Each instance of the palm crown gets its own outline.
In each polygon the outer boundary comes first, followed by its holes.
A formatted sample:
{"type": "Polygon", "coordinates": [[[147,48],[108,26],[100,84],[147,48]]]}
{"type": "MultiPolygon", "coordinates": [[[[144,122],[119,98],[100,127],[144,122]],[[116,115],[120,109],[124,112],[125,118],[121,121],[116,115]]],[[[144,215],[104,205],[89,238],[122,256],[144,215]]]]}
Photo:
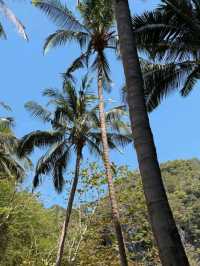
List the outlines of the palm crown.
{"type": "MultiPolygon", "coordinates": [[[[19,141],[16,137],[13,132],[13,128],[14,122],[13,118],[9,117],[1,117],[0,120],[0,179],[9,178],[13,178],[19,180],[17,181],[22,181],[25,176],[27,168],[28,169],[30,169],[31,165],[31,161],[26,157],[19,158],[17,154],[17,150],[19,142],[19,141]]],[[[0,105],[4,107],[6,110],[11,111],[10,107],[4,103],[0,101],[0,105]]]]}
{"type": "MultiPolygon", "coordinates": [[[[62,189],[64,182],[63,174],[67,166],[70,157],[72,149],[76,151],[80,150],[82,157],[82,151],[85,146],[87,146],[90,152],[102,156],[101,138],[98,115],[98,107],[94,104],[96,97],[88,91],[92,82],[86,76],[82,81],[80,90],[77,93],[75,88],[71,82],[66,82],[62,92],[54,89],[46,89],[43,94],[49,98],[49,104],[53,104],[54,108],[54,112],[51,112],[34,102],[30,102],[26,104],[26,108],[35,116],[39,117],[44,121],[50,122],[52,126],[53,131],[34,131],[23,137],[20,145],[19,152],[20,156],[29,154],[33,151],[34,147],[42,147],[47,146],[48,150],[39,160],[36,167],[36,173],[34,179],[34,186],[36,187],[39,183],[39,177],[42,175],[52,173],[54,184],[59,193],[62,189]]],[[[129,125],[121,120],[126,114],[123,107],[116,107],[106,112],[106,120],[109,131],[108,134],[108,140],[110,148],[117,148],[118,145],[123,146],[131,141],[129,125]]]]}
{"type": "Polygon", "coordinates": [[[155,108],[165,96],[175,89],[179,89],[182,96],[187,96],[195,86],[200,77],[200,43],[199,39],[200,19],[200,5],[199,1],[193,0],[163,0],[161,5],[155,10],[151,12],[147,12],[141,16],[133,18],[133,24],[136,32],[138,48],[148,54],[150,58],[156,61],[154,64],[150,61],[143,61],[143,69],[146,92],[147,102],[148,108],[151,110],[155,108]]]}
{"type": "MultiPolygon", "coordinates": [[[[48,36],[44,45],[44,51],[45,53],[50,49],[60,45],[64,45],[68,42],[75,41],[79,44],[83,52],[80,57],[75,60],[74,70],[88,64],[88,60],[92,57],[92,61],[91,65],[93,70],[98,69],[105,81],[110,81],[109,76],[110,69],[104,49],[111,49],[116,50],[118,46],[118,41],[116,33],[113,26],[113,14],[111,5],[111,1],[107,0],[101,1],[100,0],[96,1],[87,0],[83,1],[77,6],[81,16],[80,20],[77,19],[67,7],[57,0],[33,0],[33,4],[44,12],[56,23],[59,28],[56,32],[48,36]]],[[[68,79],[67,73],[66,76],[68,79]]]]}

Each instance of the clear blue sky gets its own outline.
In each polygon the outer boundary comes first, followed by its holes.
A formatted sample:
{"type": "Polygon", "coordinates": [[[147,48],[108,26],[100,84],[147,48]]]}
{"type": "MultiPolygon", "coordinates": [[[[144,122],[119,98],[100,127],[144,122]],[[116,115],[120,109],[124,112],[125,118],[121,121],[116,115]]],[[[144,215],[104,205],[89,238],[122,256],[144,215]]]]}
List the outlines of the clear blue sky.
{"type": "MultiPolygon", "coordinates": [[[[29,100],[34,100],[43,103],[45,102],[41,95],[42,88],[51,87],[59,87],[61,83],[59,73],[62,73],[77,54],[79,50],[69,45],[65,47],[56,49],[43,56],[42,51],[42,46],[45,38],[56,29],[54,25],[41,12],[37,10],[28,3],[20,1],[9,1],[8,4],[14,10],[17,15],[25,25],[30,39],[29,44],[22,40],[16,33],[15,29],[0,16],[0,19],[4,24],[8,37],[7,41],[0,40],[0,67],[1,93],[0,100],[9,104],[13,109],[13,115],[16,120],[16,126],[15,130],[18,137],[22,136],[30,131],[43,128],[43,125],[29,116],[24,108],[24,103],[29,100]]],[[[155,112],[150,115],[151,124],[154,135],[158,153],[159,161],[163,162],[168,160],[197,157],[200,158],[200,124],[198,121],[198,114],[200,110],[199,100],[200,96],[199,83],[192,94],[186,99],[181,98],[178,94],[174,94],[165,101],[155,112]]],[[[112,78],[114,82],[113,92],[110,97],[117,99],[114,95],[119,95],[119,91],[124,79],[120,62],[111,57],[111,66],[113,70],[112,78]]],[[[112,160],[119,164],[127,164],[132,168],[137,168],[137,163],[134,149],[130,146],[125,151],[124,156],[112,153],[112,160]]],[[[50,200],[50,203],[61,203],[61,196],[54,193],[49,181],[42,186],[41,191],[45,201],[50,200]]],[[[155,0],[142,1],[140,0],[131,1],[130,3],[135,12],[140,13],[145,10],[154,8],[159,1],[155,0]]],[[[68,1],[70,7],[76,1],[68,1]]],[[[38,153],[35,153],[34,160],[38,157],[38,153]]],[[[30,184],[30,177],[28,182],[30,184]]]]}

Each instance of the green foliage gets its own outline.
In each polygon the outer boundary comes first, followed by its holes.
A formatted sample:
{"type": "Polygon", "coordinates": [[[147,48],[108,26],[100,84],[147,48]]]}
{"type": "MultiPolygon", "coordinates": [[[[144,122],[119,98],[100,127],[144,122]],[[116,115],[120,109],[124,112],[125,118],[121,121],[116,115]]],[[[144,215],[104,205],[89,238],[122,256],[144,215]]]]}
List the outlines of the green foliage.
{"type": "MultiPolygon", "coordinates": [[[[164,180],[168,193],[170,203],[178,225],[179,230],[189,257],[191,265],[196,266],[200,261],[200,246],[199,239],[200,225],[199,216],[200,206],[199,199],[200,195],[199,191],[200,185],[200,162],[197,160],[186,161],[178,160],[161,165],[164,180]]],[[[159,260],[158,252],[155,245],[148,220],[146,206],[142,186],[138,172],[132,172],[126,167],[116,167],[116,175],[115,180],[121,217],[122,227],[124,231],[125,239],[130,265],[151,265],[156,266],[160,265],[159,260]]],[[[101,201],[93,219],[92,220],[90,228],[80,249],[77,265],[118,265],[117,243],[114,234],[108,198],[104,197],[101,201]]]]}
{"type": "MultiPolygon", "coordinates": [[[[62,208],[58,206],[46,210],[39,202],[36,196],[15,188],[15,184],[5,180],[0,180],[0,265],[5,266],[24,265],[37,266],[53,266],[55,260],[59,233],[62,225],[64,212],[62,208]]],[[[84,265],[96,266],[105,265],[115,266],[119,265],[117,243],[112,222],[106,183],[105,173],[97,163],[87,164],[81,171],[80,182],[76,196],[75,205],[72,214],[63,259],[63,265],[71,266],[84,265]]],[[[122,224],[129,261],[129,265],[134,266],[156,266],[160,265],[158,253],[153,238],[148,220],[147,212],[139,172],[130,170],[125,166],[117,167],[113,165],[114,170],[116,192],[117,192],[122,224]]],[[[197,266],[200,262],[200,220],[199,216],[200,210],[200,160],[179,160],[165,163],[161,165],[163,178],[176,221],[191,264],[191,266],[197,266]]],[[[66,191],[70,191],[70,182],[66,191]]]]}
{"type": "Polygon", "coordinates": [[[58,233],[58,218],[53,210],[44,208],[40,202],[39,204],[37,197],[25,191],[18,191],[14,184],[3,179],[0,183],[0,239],[0,265],[5,266],[32,265],[45,265],[42,261],[47,259],[50,263],[52,257],[55,253],[56,241],[58,233]]]}

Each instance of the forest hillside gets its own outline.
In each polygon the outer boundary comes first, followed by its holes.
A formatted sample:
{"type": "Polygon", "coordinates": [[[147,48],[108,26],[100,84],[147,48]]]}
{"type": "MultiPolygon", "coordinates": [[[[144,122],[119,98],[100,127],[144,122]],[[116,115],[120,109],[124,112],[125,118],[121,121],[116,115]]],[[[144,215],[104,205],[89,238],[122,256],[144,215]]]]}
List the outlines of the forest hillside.
{"type": "MultiPolygon", "coordinates": [[[[40,202],[37,195],[24,191],[20,187],[16,190],[14,184],[7,180],[0,180],[0,266],[28,265],[35,266],[53,266],[55,260],[59,233],[62,226],[64,212],[62,207],[56,206],[46,209],[40,202]]],[[[70,223],[70,228],[68,237],[66,241],[64,256],[62,265],[109,265],[119,265],[118,258],[117,244],[112,226],[109,202],[109,200],[105,193],[105,183],[103,171],[98,165],[94,166],[90,183],[87,189],[87,193],[91,193],[91,191],[97,184],[100,197],[93,202],[90,197],[85,197],[84,191],[78,190],[79,196],[79,201],[74,209],[70,223]],[[85,199],[80,199],[82,195],[85,199]]],[[[182,239],[192,266],[200,265],[200,219],[199,215],[200,211],[200,161],[196,159],[190,160],[178,160],[165,163],[161,165],[162,173],[169,199],[179,230],[182,239]]],[[[138,171],[131,171],[125,166],[115,167],[115,183],[121,217],[122,226],[124,233],[128,257],[130,265],[156,266],[160,264],[157,250],[155,246],[148,221],[147,213],[140,179],[138,171]]],[[[89,168],[81,169],[81,175],[82,181],[88,174],[89,168]]]]}

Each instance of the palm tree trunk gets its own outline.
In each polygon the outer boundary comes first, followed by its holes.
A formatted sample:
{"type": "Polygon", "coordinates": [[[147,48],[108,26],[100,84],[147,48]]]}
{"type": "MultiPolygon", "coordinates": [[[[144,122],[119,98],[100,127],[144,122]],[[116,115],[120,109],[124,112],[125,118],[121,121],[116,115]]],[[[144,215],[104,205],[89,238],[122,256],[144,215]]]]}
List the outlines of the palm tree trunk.
{"type": "Polygon", "coordinates": [[[82,148],[80,149],[78,149],[77,154],[76,160],[75,173],[71,190],[66,211],[65,218],[63,225],[61,234],[59,244],[56,261],[56,266],[61,266],[61,264],[64,248],[65,241],[67,234],[68,227],[72,210],[73,204],[74,199],[77,186],[79,177],[80,168],[81,156],[81,152],[82,148]]]}
{"type": "Polygon", "coordinates": [[[101,135],[103,147],[103,157],[104,165],[108,181],[109,193],[111,205],[113,221],[115,228],[118,244],[120,256],[121,265],[123,266],[127,266],[128,264],[126,254],[124,241],[120,222],[118,208],[116,199],[114,186],[113,182],[112,175],[109,158],[109,151],[108,144],[106,127],[104,109],[104,108],[103,87],[101,74],[99,74],[98,77],[98,87],[99,107],[100,126],[101,128],[101,135]]]}
{"type": "Polygon", "coordinates": [[[134,33],[132,26],[128,0],[113,0],[114,5],[119,37],[121,54],[125,73],[127,88],[127,97],[134,141],[136,151],[147,205],[151,224],[154,235],[159,251],[161,261],[163,266],[188,266],[189,263],[182,244],[168,201],[162,179],[155,146],[144,99],[144,90],[142,74],[138,58],[134,33]]]}

